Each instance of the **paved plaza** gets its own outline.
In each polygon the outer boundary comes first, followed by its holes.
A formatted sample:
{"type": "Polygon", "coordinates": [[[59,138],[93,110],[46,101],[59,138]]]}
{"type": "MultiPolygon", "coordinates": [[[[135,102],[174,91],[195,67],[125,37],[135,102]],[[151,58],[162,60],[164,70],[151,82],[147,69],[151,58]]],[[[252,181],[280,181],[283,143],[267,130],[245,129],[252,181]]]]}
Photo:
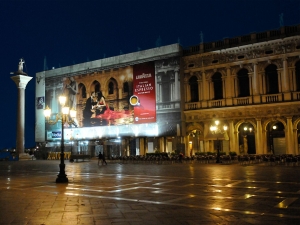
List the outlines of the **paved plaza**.
{"type": "Polygon", "coordinates": [[[239,224],[243,225],[250,224],[300,224],[300,166],[270,165],[261,164],[241,165],[237,163],[228,165],[220,164],[185,163],[163,164],[142,164],[108,162],[107,166],[97,166],[97,160],[70,163],[66,161],[66,173],[69,180],[69,184],[56,184],[55,182],[59,169],[59,160],[31,160],[12,162],[0,161],[0,224],[10,225],[15,224],[49,225],[64,224],[122,224],[127,225],[167,224],[171,225],[182,224],[206,224],[210,225],[219,224],[229,225],[239,224]]]}

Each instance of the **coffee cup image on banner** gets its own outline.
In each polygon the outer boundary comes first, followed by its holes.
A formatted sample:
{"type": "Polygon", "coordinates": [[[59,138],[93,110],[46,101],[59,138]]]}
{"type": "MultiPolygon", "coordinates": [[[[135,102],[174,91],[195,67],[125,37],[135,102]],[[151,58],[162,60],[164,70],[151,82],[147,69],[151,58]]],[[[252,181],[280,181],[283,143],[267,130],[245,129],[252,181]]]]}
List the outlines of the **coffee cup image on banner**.
{"type": "Polygon", "coordinates": [[[138,97],[139,96],[133,95],[131,96],[129,101],[132,106],[140,106],[140,101],[138,97]]]}

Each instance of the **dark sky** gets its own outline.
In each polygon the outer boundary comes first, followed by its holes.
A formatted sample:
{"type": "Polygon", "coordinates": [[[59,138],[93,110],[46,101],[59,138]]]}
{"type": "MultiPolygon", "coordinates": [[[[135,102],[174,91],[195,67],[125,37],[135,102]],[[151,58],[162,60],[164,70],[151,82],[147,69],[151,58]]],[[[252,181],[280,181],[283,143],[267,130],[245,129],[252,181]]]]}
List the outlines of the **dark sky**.
{"type": "Polygon", "coordinates": [[[0,149],[15,147],[16,139],[17,95],[18,91],[9,72],[16,71],[19,60],[22,56],[25,61],[24,71],[34,78],[28,84],[26,90],[26,112],[25,147],[27,148],[35,146],[34,138],[35,116],[35,74],[43,70],[44,60],[46,56],[48,68],[67,66],[88,61],[119,55],[121,50],[124,53],[136,52],[139,48],[143,50],[155,47],[156,40],[160,35],[163,45],[177,43],[179,38],[181,46],[186,47],[199,44],[201,30],[204,34],[204,42],[221,40],[225,37],[232,37],[279,28],[279,14],[283,13],[285,26],[300,24],[300,0],[0,0],[0,81],[1,110],[0,149]]]}

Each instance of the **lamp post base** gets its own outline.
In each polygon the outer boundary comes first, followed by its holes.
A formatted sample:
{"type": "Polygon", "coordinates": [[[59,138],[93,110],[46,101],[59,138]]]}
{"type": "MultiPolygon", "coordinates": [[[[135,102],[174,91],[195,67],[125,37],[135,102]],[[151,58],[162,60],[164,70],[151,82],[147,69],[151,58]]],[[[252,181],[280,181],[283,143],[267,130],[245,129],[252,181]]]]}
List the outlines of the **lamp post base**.
{"type": "Polygon", "coordinates": [[[66,175],[64,175],[64,176],[59,174],[56,180],[56,183],[68,183],[68,179],[66,175]]]}
{"type": "Polygon", "coordinates": [[[58,175],[57,176],[56,183],[68,183],[68,179],[66,174],[65,173],[65,165],[66,164],[62,163],[58,166],[60,167],[60,171],[58,175]]]}

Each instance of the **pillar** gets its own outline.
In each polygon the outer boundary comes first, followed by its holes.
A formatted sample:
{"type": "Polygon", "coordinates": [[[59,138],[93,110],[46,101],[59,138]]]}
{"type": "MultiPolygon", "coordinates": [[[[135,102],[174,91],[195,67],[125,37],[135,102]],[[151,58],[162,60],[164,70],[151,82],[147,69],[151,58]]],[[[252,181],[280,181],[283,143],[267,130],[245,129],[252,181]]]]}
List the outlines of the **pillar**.
{"type": "Polygon", "coordinates": [[[298,155],[299,153],[298,138],[298,129],[293,129],[293,135],[294,149],[295,154],[298,155]]]}
{"type": "Polygon", "coordinates": [[[200,88],[200,92],[202,92],[202,99],[200,99],[200,101],[202,100],[206,100],[208,99],[207,95],[208,91],[207,88],[208,90],[207,85],[206,76],[205,72],[202,72],[202,84],[200,88]]]}
{"type": "Polygon", "coordinates": [[[292,99],[290,82],[288,71],[288,67],[287,58],[284,58],[283,61],[283,69],[281,73],[282,89],[282,90],[284,97],[284,101],[290,101],[292,99]]]}
{"type": "Polygon", "coordinates": [[[180,98],[180,93],[179,78],[179,68],[175,68],[174,70],[175,76],[175,92],[174,90],[175,97],[174,95],[175,99],[175,100],[179,100],[180,98]]]}
{"type": "Polygon", "coordinates": [[[253,63],[253,88],[252,86],[253,90],[253,95],[258,95],[260,94],[259,87],[258,74],[257,67],[257,63],[253,63]]]}
{"type": "Polygon", "coordinates": [[[263,154],[267,152],[264,152],[264,147],[262,142],[263,138],[263,137],[262,133],[263,135],[262,128],[261,119],[256,119],[256,123],[255,140],[256,150],[256,154],[263,154]]]}
{"type": "Polygon", "coordinates": [[[232,98],[234,96],[233,93],[234,88],[232,80],[230,67],[227,67],[226,70],[226,79],[225,86],[226,98],[232,98]]]}
{"type": "Polygon", "coordinates": [[[234,134],[235,134],[234,126],[234,122],[235,121],[231,120],[229,122],[229,137],[230,143],[229,141],[230,147],[230,151],[233,151],[237,153],[238,155],[239,151],[238,144],[236,142],[236,138],[234,134]]]}
{"type": "Polygon", "coordinates": [[[294,148],[293,137],[293,130],[292,121],[292,117],[287,117],[287,127],[285,132],[286,142],[287,146],[286,144],[287,149],[286,150],[286,154],[295,154],[295,152],[296,152],[294,148]]]}
{"type": "Polygon", "coordinates": [[[28,76],[22,75],[15,75],[17,76],[12,76],[11,79],[16,83],[18,90],[18,96],[17,115],[17,132],[16,147],[17,154],[24,153],[24,149],[25,139],[24,135],[25,117],[25,89],[27,85],[27,83],[33,78],[28,76]]]}
{"type": "Polygon", "coordinates": [[[259,76],[257,66],[257,62],[256,62],[254,63],[253,64],[253,68],[252,85],[252,91],[253,99],[253,103],[260,103],[261,99],[260,101],[260,97],[261,91],[260,93],[261,78],[259,76]]]}

